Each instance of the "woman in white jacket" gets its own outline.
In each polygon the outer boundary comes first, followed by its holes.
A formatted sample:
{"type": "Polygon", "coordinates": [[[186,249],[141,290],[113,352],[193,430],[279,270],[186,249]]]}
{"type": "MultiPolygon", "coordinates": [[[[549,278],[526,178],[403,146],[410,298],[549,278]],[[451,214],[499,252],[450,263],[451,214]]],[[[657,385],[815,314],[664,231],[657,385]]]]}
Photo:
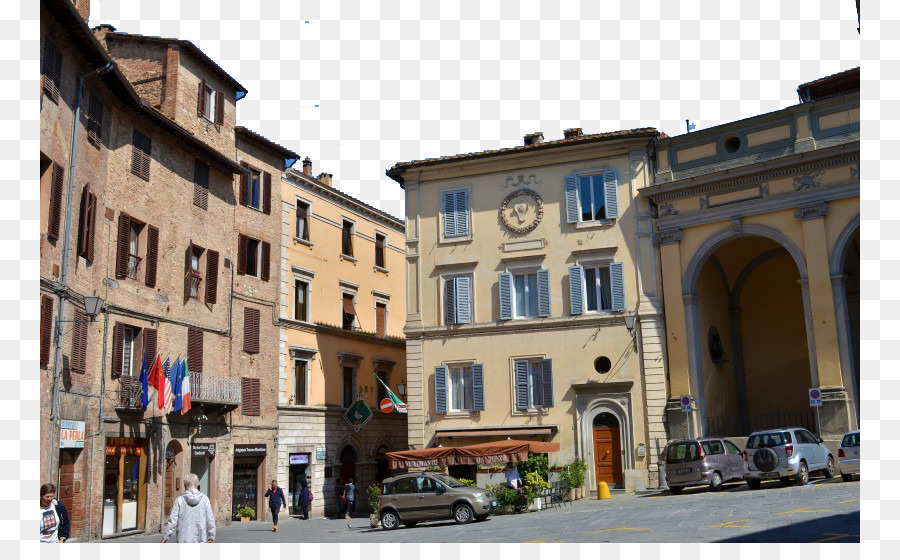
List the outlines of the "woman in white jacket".
{"type": "Polygon", "coordinates": [[[165,544],[177,530],[177,543],[201,543],[206,542],[213,543],[215,539],[216,527],[213,513],[208,497],[199,491],[199,481],[198,476],[192,473],[185,476],[183,481],[185,489],[184,493],[178,497],[173,505],[170,516],[162,541],[165,544]]]}

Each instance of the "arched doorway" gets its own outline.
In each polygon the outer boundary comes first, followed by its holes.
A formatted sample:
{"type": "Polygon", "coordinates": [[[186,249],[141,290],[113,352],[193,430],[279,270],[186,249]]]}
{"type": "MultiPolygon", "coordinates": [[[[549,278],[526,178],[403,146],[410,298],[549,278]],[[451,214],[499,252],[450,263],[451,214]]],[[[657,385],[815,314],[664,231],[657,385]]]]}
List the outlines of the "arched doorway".
{"type": "Polygon", "coordinates": [[[166,518],[170,515],[173,503],[181,492],[182,466],[182,445],[176,440],[172,440],[168,445],[166,449],[165,460],[166,464],[164,481],[165,486],[164,495],[164,514],[166,518]]]}
{"type": "Polygon", "coordinates": [[[699,397],[703,433],[727,436],[749,435],[752,430],[773,428],[784,425],[797,425],[816,431],[814,412],[809,408],[807,389],[813,386],[814,375],[807,333],[810,319],[805,302],[805,267],[798,267],[797,253],[768,235],[731,234],[706,251],[695,276],[686,278],[686,290],[692,287],[692,293],[685,300],[689,310],[689,334],[692,338],[694,394],[699,397]]]}
{"type": "Polygon", "coordinates": [[[616,416],[608,412],[601,412],[593,419],[593,444],[595,473],[597,482],[603,481],[609,484],[622,484],[622,452],[620,430],[620,425],[616,416]]]}
{"type": "Polygon", "coordinates": [[[859,217],[857,215],[845,228],[837,240],[831,262],[831,273],[837,319],[838,333],[841,356],[841,366],[844,373],[844,385],[852,390],[857,426],[859,425],[860,411],[860,242],[859,217]]]}
{"type": "Polygon", "coordinates": [[[348,445],[344,447],[339,456],[340,466],[340,477],[345,485],[349,478],[354,478],[354,482],[358,482],[356,479],[356,470],[357,454],[355,449],[352,446],[348,445]]]}
{"type": "Polygon", "coordinates": [[[385,454],[389,452],[389,448],[385,445],[381,445],[376,452],[375,456],[376,460],[376,482],[379,484],[385,479],[390,477],[390,470],[388,461],[385,454]]]}

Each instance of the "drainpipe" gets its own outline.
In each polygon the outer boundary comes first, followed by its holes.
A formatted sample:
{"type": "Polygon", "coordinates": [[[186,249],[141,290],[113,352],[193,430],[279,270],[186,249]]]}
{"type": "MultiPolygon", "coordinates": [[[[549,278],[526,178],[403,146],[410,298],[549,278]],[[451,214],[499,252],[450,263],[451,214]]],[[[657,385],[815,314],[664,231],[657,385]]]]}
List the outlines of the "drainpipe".
{"type": "MultiPolygon", "coordinates": [[[[81,108],[83,84],[85,79],[94,75],[100,75],[109,71],[114,67],[111,60],[107,65],[89,72],[78,77],[77,91],[71,145],[66,206],[61,275],[60,279],[62,288],[58,293],[58,308],[55,332],[56,343],[50,419],[52,423],[51,428],[51,444],[54,451],[58,449],[58,402],[59,392],[58,388],[61,371],[61,320],[64,316],[68,275],[69,245],[72,216],[72,198],[74,186],[74,176],[77,153],[77,134],[81,108]]],[[[49,469],[48,480],[52,480],[54,460],[52,452],[48,465],[49,469]]]]}

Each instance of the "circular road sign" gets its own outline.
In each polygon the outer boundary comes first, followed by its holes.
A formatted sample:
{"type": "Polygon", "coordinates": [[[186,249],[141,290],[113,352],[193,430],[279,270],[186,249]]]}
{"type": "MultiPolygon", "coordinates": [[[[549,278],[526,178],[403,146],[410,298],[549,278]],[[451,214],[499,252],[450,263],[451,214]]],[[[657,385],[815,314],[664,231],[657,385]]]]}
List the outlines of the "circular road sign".
{"type": "Polygon", "coordinates": [[[689,396],[683,396],[681,399],[681,404],[684,406],[688,406],[691,404],[691,400],[689,396]]]}
{"type": "Polygon", "coordinates": [[[820,397],[820,393],[818,389],[811,389],[810,392],[810,398],[813,399],[817,399],[820,397]]]}
{"type": "Polygon", "coordinates": [[[393,403],[390,398],[384,398],[380,403],[381,411],[385,413],[389,413],[393,411],[394,407],[393,403]]]}

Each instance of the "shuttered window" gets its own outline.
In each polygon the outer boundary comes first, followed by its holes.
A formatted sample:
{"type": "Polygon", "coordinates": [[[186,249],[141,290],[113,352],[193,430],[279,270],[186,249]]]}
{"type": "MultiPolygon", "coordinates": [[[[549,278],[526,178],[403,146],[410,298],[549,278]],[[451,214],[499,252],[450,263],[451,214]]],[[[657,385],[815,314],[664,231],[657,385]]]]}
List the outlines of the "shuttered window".
{"type": "Polygon", "coordinates": [[[348,221],[344,221],[342,227],[342,255],[353,257],[353,223],[348,221]]]}
{"type": "Polygon", "coordinates": [[[307,405],[307,392],[308,362],[300,360],[296,360],[294,363],[294,386],[293,405],[307,405]]]}
{"type": "Polygon", "coordinates": [[[125,325],[116,322],[113,329],[113,339],[112,366],[111,370],[113,379],[122,376],[122,369],[124,346],[124,333],[125,325]]]}
{"type": "Polygon", "coordinates": [[[112,377],[129,376],[134,375],[133,363],[134,361],[134,343],[139,333],[140,329],[123,323],[115,323],[113,330],[113,360],[112,377]]]}
{"type": "Polygon", "coordinates": [[[376,335],[384,337],[386,334],[387,306],[385,303],[380,303],[376,303],[375,311],[376,319],[376,335]]]}
{"type": "Polygon", "coordinates": [[[218,90],[215,94],[215,124],[220,125],[224,124],[224,93],[218,90]]]}
{"type": "Polygon", "coordinates": [[[343,294],[342,299],[342,328],[348,330],[352,330],[356,328],[356,315],[353,295],[349,294],[343,294]]]}
{"type": "Polygon", "coordinates": [[[271,214],[272,183],[272,178],[271,174],[267,172],[263,172],[263,212],[266,214],[271,214]]]}
{"type": "Polygon", "coordinates": [[[239,234],[238,239],[239,244],[238,251],[238,274],[253,276],[258,276],[261,280],[266,281],[270,280],[270,269],[271,249],[269,243],[255,239],[239,234]]]}
{"type": "Polygon", "coordinates": [[[42,89],[53,102],[58,103],[60,90],[62,63],[62,55],[60,50],[48,39],[44,43],[44,48],[42,66],[42,89]]]}
{"type": "Polygon", "coordinates": [[[624,277],[624,265],[620,262],[614,262],[607,265],[595,266],[575,266],[569,268],[569,277],[572,314],[580,314],[586,311],[621,311],[625,309],[624,277]]]}
{"type": "Polygon", "coordinates": [[[86,184],[82,191],[81,204],[79,214],[79,221],[77,254],[85,259],[89,262],[93,262],[94,254],[95,224],[96,220],[97,204],[97,197],[91,191],[90,184],[86,184]]]}
{"type": "Polygon", "coordinates": [[[261,246],[260,255],[261,262],[260,271],[260,279],[267,282],[270,278],[270,244],[264,241],[260,242],[261,246]]]}
{"type": "Polygon", "coordinates": [[[97,92],[91,92],[90,101],[88,105],[87,120],[87,139],[90,144],[99,149],[102,143],[102,132],[104,112],[104,107],[102,101],[96,93],[97,92]]]}
{"type": "Polygon", "coordinates": [[[296,231],[295,235],[300,239],[308,241],[309,239],[309,225],[308,221],[309,205],[298,201],[296,211],[296,231]]]}
{"type": "Polygon", "coordinates": [[[148,372],[152,366],[158,352],[157,339],[157,330],[155,329],[143,328],[143,345],[144,355],[146,356],[148,372]]]}
{"type": "Polygon", "coordinates": [[[260,379],[241,378],[242,398],[242,407],[241,414],[247,416],[260,416],[260,379]]]}
{"type": "Polygon", "coordinates": [[[504,272],[499,275],[500,320],[507,320],[512,318],[545,317],[550,316],[550,293],[549,270],[541,269],[534,272],[504,272]]]}
{"type": "Polygon", "coordinates": [[[194,205],[205,210],[208,209],[210,166],[198,159],[195,159],[194,182],[194,194],[193,201],[194,205]]]}
{"type": "Polygon", "coordinates": [[[445,278],[444,295],[444,299],[445,311],[444,316],[446,325],[472,323],[471,310],[472,303],[471,298],[471,279],[467,276],[445,278]]]}
{"type": "Polygon", "coordinates": [[[191,372],[203,372],[203,332],[197,329],[189,328],[188,331],[188,361],[191,372]]]}
{"type": "Polygon", "coordinates": [[[50,296],[42,295],[41,300],[40,327],[40,362],[42,367],[48,367],[52,342],[53,324],[53,300],[50,296]]]}
{"type": "Polygon", "coordinates": [[[381,268],[385,268],[385,252],[386,236],[376,233],[375,238],[375,260],[376,266],[381,268]]]}
{"type": "Polygon", "coordinates": [[[514,360],[516,409],[542,408],[549,408],[553,406],[553,385],[552,360],[514,360]]]}
{"type": "Polygon", "coordinates": [[[147,181],[150,179],[150,163],[152,147],[151,138],[134,128],[133,133],[133,147],[131,167],[131,172],[135,175],[147,181]]]}
{"type": "Polygon", "coordinates": [[[447,366],[436,366],[435,369],[434,385],[435,389],[435,411],[438,413],[445,414],[448,412],[447,391],[447,366]]]}
{"type": "Polygon", "coordinates": [[[70,370],[77,373],[84,373],[86,370],[86,357],[87,339],[88,333],[87,314],[76,308],[74,316],[74,321],[72,331],[72,347],[70,363],[70,370]]]}
{"type": "Polygon", "coordinates": [[[259,309],[250,308],[244,307],[244,327],[243,348],[246,353],[253,354],[259,353],[260,341],[260,313],[259,309]]]}
{"type": "Polygon", "coordinates": [[[308,289],[308,283],[299,280],[295,280],[295,302],[294,319],[302,321],[308,321],[308,298],[309,294],[308,289]]]}
{"type": "Polygon", "coordinates": [[[469,220],[468,195],[468,191],[464,190],[442,192],[442,210],[444,222],[443,233],[445,238],[466,237],[470,235],[469,220]]]}
{"type": "Polygon", "coordinates": [[[206,85],[205,78],[202,78],[198,87],[198,98],[197,111],[199,116],[208,116],[207,107],[211,104],[209,103],[210,89],[206,85]]]}
{"type": "Polygon", "coordinates": [[[205,300],[207,304],[215,304],[217,301],[217,290],[218,272],[219,256],[218,251],[206,250],[206,281],[205,300]]]}
{"type": "Polygon", "coordinates": [[[159,230],[155,226],[148,226],[147,239],[145,278],[145,285],[152,288],[156,285],[159,236],[159,230]]]}
{"type": "Polygon", "coordinates": [[[120,212],[119,218],[118,229],[117,247],[116,274],[116,279],[123,279],[128,277],[129,269],[131,227],[130,217],[125,212],[120,212]]]}
{"type": "Polygon", "coordinates": [[[54,241],[58,240],[60,231],[60,224],[62,213],[62,203],[64,183],[64,170],[61,165],[54,163],[52,169],[51,188],[48,225],[47,236],[49,240],[54,241]]]}
{"type": "Polygon", "coordinates": [[[618,201],[618,187],[617,172],[613,170],[608,170],[596,175],[571,175],[566,177],[564,182],[566,203],[567,222],[571,223],[595,221],[618,218],[619,214],[618,201]]]}
{"type": "Polygon", "coordinates": [[[436,366],[435,371],[435,396],[436,412],[441,413],[456,411],[485,411],[485,401],[483,363],[457,366],[436,366]]]}

